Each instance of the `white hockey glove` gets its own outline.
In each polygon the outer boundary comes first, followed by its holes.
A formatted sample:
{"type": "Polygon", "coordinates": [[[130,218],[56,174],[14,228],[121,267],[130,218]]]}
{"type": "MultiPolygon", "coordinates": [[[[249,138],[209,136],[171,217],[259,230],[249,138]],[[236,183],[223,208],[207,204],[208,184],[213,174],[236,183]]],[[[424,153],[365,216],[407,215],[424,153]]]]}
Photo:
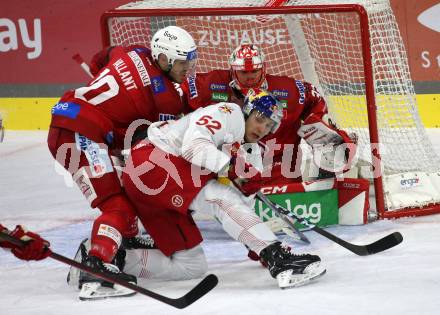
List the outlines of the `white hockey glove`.
{"type": "Polygon", "coordinates": [[[326,122],[313,113],[307,118],[299,129],[297,134],[305,140],[312,147],[313,153],[313,161],[319,168],[332,173],[341,173],[349,170],[356,154],[356,150],[357,136],[354,134],[350,136],[344,131],[339,129],[333,124],[330,122],[326,122]]]}
{"type": "Polygon", "coordinates": [[[260,171],[251,164],[247,162],[245,157],[241,151],[240,144],[234,143],[230,151],[231,157],[230,163],[225,167],[219,174],[218,181],[223,184],[228,185],[230,182],[246,196],[250,196],[254,194],[261,189],[265,182],[262,176],[260,171]]]}

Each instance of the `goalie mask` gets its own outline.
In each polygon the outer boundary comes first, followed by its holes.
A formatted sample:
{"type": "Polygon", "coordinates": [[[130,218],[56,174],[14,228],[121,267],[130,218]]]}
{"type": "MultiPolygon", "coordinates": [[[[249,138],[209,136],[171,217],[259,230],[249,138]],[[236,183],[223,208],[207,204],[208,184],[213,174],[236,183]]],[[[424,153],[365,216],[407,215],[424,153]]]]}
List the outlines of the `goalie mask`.
{"type": "Polygon", "coordinates": [[[232,53],[229,59],[229,62],[231,74],[233,80],[239,89],[246,93],[248,88],[260,88],[265,80],[265,70],[264,55],[260,48],[254,45],[250,44],[243,44],[236,48],[232,53]],[[237,71],[244,71],[249,72],[261,69],[260,77],[255,80],[255,82],[242,82],[237,75],[237,71]]]}
{"type": "Polygon", "coordinates": [[[251,89],[246,96],[242,110],[245,115],[245,117],[249,117],[252,111],[256,110],[261,114],[271,119],[274,123],[270,133],[275,133],[278,129],[281,123],[283,116],[283,107],[280,101],[271,93],[267,91],[263,90],[253,90],[251,89]]]}
{"type": "Polygon", "coordinates": [[[151,42],[151,50],[153,59],[157,61],[160,54],[164,54],[168,59],[168,71],[170,71],[175,61],[178,60],[188,61],[190,72],[194,72],[197,59],[197,48],[193,38],[188,32],[181,28],[176,26],[169,26],[157,31],[153,36],[151,42]]]}

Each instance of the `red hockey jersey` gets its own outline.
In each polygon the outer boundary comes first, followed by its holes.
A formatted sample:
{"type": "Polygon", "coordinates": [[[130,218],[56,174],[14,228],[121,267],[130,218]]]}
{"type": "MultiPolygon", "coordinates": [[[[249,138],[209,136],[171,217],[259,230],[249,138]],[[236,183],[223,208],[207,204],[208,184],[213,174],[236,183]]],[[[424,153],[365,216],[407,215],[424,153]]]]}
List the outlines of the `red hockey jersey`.
{"type": "Polygon", "coordinates": [[[57,104],[53,107],[51,126],[68,129],[79,133],[96,142],[104,142],[112,148],[122,148],[124,137],[130,124],[137,119],[146,119],[151,123],[156,121],[172,119],[181,114],[187,112],[182,97],[181,86],[170,81],[153,61],[148,49],[138,47],[129,49],[116,46],[112,51],[111,57],[106,67],[102,68],[99,73],[87,86],[66,92],[57,104]]]}

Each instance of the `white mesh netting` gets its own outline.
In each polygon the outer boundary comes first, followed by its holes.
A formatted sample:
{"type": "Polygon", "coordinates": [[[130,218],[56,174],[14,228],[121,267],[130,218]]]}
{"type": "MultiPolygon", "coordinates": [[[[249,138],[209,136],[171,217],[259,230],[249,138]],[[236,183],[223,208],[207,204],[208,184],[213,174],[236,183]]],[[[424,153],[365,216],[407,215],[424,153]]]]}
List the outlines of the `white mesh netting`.
{"type": "MultiPolygon", "coordinates": [[[[329,112],[338,125],[356,132],[359,137],[360,158],[371,161],[364,73],[360,31],[358,14],[351,13],[311,13],[276,15],[237,15],[183,16],[114,17],[108,20],[111,45],[149,44],[152,35],[158,29],[168,25],[177,25],[189,31],[195,39],[199,50],[198,72],[204,72],[215,69],[228,69],[228,56],[237,45],[244,42],[251,42],[260,46],[265,53],[268,73],[291,76],[298,79],[304,79],[317,85],[329,104],[329,112]]],[[[383,165],[387,175],[413,171],[435,172],[439,170],[440,159],[434,152],[418,114],[414,89],[411,79],[405,49],[393,13],[387,0],[365,1],[355,1],[368,10],[369,19],[378,131],[383,165]]],[[[154,0],[134,2],[118,8],[136,11],[155,8],[204,8],[264,6],[267,1],[255,0],[241,0],[220,2],[209,0],[154,0]]],[[[346,4],[355,2],[340,0],[314,1],[297,1],[291,0],[286,5],[346,4]]]]}

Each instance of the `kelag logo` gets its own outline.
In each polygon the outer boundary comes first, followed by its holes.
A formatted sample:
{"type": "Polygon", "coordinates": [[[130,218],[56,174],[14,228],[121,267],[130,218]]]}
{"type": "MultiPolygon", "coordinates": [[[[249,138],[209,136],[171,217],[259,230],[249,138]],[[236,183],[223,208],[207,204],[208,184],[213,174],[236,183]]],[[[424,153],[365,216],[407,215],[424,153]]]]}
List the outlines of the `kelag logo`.
{"type": "Polygon", "coordinates": [[[314,224],[318,223],[321,219],[321,204],[319,203],[313,203],[308,206],[306,204],[296,205],[291,211],[296,215],[301,218],[305,218],[310,223],[314,224]]]}
{"type": "MultiPolygon", "coordinates": [[[[309,223],[321,226],[326,226],[338,224],[339,220],[338,193],[334,188],[329,190],[289,193],[278,193],[267,195],[269,199],[285,208],[297,216],[306,219],[309,223]]],[[[265,204],[258,200],[255,205],[255,213],[264,221],[270,220],[276,216],[265,204]]],[[[294,223],[299,228],[305,228],[300,223],[294,223]]]]}

